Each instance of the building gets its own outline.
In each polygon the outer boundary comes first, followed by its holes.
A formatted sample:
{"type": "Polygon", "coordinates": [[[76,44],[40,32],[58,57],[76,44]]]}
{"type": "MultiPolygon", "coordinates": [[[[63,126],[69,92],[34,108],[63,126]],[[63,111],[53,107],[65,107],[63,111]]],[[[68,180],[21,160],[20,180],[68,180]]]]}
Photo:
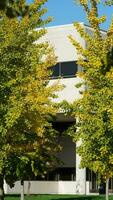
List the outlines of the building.
{"type": "MultiPolygon", "coordinates": [[[[80,169],[79,167],[80,161],[80,157],[76,153],[76,146],[80,144],[78,143],[75,145],[72,140],[69,136],[63,136],[60,138],[60,142],[64,149],[59,153],[58,157],[59,157],[63,164],[57,167],[53,172],[49,173],[44,180],[38,180],[29,182],[25,181],[25,192],[26,194],[30,185],[30,193],[35,194],[88,194],[98,192],[98,187],[95,174],[87,169],[80,169]]],[[[53,67],[53,74],[50,83],[51,84],[59,79],[60,83],[65,85],[64,89],[58,93],[59,98],[55,100],[59,102],[63,100],[67,100],[68,102],[72,102],[76,99],[80,98],[81,96],[78,89],[74,86],[82,81],[79,77],[76,76],[76,72],[82,70],[80,66],[77,65],[78,56],[76,51],[70,42],[68,36],[71,35],[78,40],[83,47],[86,48],[86,42],[81,38],[79,34],[75,29],[72,24],[69,25],[59,26],[47,28],[49,32],[44,36],[43,40],[49,41],[55,49],[55,53],[58,57],[58,61],[57,65],[53,67]]],[[[60,113],[57,120],[55,125],[61,132],[65,129],[72,123],[73,123],[73,119],[69,117],[65,117],[62,113],[60,113]]],[[[5,193],[9,194],[12,193],[20,193],[20,182],[16,182],[15,187],[11,189],[8,185],[5,184],[5,193]]],[[[81,23],[81,24],[90,35],[92,32],[91,28],[81,23]]],[[[113,188],[113,183],[111,180],[110,185],[110,189],[113,188]]],[[[81,91],[85,89],[82,85],[81,91]]],[[[104,35],[105,33],[103,30],[102,34],[104,35]]]]}

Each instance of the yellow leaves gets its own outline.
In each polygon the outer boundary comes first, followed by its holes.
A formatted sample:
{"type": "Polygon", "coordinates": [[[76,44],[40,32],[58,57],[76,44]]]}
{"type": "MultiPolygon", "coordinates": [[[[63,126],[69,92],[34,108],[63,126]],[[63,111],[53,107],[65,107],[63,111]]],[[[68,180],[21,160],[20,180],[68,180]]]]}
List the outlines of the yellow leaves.
{"type": "Polygon", "coordinates": [[[88,5],[88,1],[80,1],[83,7],[86,12],[91,28],[92,34],[90,30],[89,36],[85,31],[79,23],[75,23],[74,26],[86,43],[86,49],[83,49],[76,39],[75,39],[70,36],[71,43],[74,45],[77,51],[80,56],[78,63],[80,65],[83,67],[83,71],[77,74],[80,77],[82,77],[85,83],[85,89],[80,100],[74,102],[73,107],[73,115],[80,120],[76,125],[78,129],[76,134],[77,135],[73,134],[74,140],[82,140],[81,146],[78,148],[78,152],[82,159],[81,164],[82,167],[88,167],[103,176],[105,179],[111,177],[113,174],[113,61],[112,63],[113,57],[113,23],[112,21],[111,26],[107,32],[107,34],[101,32],[99,25],[106,20],[106,16],[98,17],[98,8],[97,1],[90,0],[88,5]]]}
{"type": "MultiPolygon", "coordinates": [[[[19,106],[18,104],[14,104],[14,106],[10,108],[9,109],[6,116],[6,120],[5,123],[6,121],[6,126],[8,129],[14,126],[15,123],[16,125],[16,122],[21,115],[22,111],[22,106],[21,102],[19,106]]],[[[15,100],[13,97],[12,100],[14,100],[12,103],[12,106],[14,102],[15,103],[15,100]]]]}
{"type": "Polygon", "coordinates": [[[41,121],[39,125],[39,121],[37,124],[39,126],[35,126],[37,127],[33,130],[36,131],[37,135],[40,137],[42,137],[45,130],[44,131],[44,127],[41,127],[42,122],[41,121]]]}
{"type": "Polygon", "coordinates": [[[84,50],[83,47],[78,43],[80,42],[77,42],[70,34],[69,38],[71,42],[73,45],[74,46],[75,46],[78,54],[82,55],[84,50]]]}
{"type": "Polygon", "coordinates": [[[109,154],[108,147],[106,146],[102,146],[100,149],[100,156],[102,157],[110,155],[109,154]]]}
{"type": "Polygon", "coordinates": [[[100,24],[105,22],[107,18],[104,14],[101,18],[100,16],[99,22],[100,24]]]}
{"type": "Polygon", "coordinates": [[[109,155],[109,163],[112,164],[113,164],[113,155],[109,155]]]}
{"type": "Polygon", "coordinates": [[[88,4],[88,0],[80,0],[80,3],[83,5],[87,5],[88,4]]]}
{"type": "Polygon", "coordinates": [[[11,87],[11,86],[16,84],[16,79],[12,79],[8,81],[7,86],[7,87],[11,87]]]}
{"type": "MultiPolygon", "coordinates": [[[[45,175],[48,166],[52,166],[56,163],[55,156],[58,149],[60,149],[56,142],[56,132],[53,128],[51,122],[56,114],[58,107],[53,101],[56,96],[56,92],[62,88],[58,83],[48,85],[51,73],[49,69],[56,64],[56,57],[50,44],[39,40],[46,32],[46,30],[40,27],[47,23],[50,19],[42,21],[42,16],[46,11],[46,9],[41,8],[42,4],[46,2],[46,0],[37,0],[33,3],[28,5],[28,13],[23,16],[10,19],[3,14],[0,23],[0,61],[1,65],[0,69],[2,75],[0,79],[1,101],[0,113],[1,117],[0,132],[1,133],[0,144],[3,151],[0,155],[0,172],[8,164],[8,174],[12,166],[12,162],[15,162],[14,170],[13,174],[19,175],[23,176],[23,170],[27,175],[29,174],[28,169],[37,174],[45,175]]],[[[25,1],[21,1],[23,8],[26,6],[25,1]]]]}
{"type": "Polygon", "coordinates": [[[113,83],[113,69],[112,69],[108,72],[107,72],[106,76],[109,81],[110,79],[113,83]]]}

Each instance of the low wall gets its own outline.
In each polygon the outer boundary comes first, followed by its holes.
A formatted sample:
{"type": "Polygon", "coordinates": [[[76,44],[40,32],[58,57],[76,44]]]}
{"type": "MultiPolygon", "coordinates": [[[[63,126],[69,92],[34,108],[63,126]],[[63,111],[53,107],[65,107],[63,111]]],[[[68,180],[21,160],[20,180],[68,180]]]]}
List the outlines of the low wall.
{"type": "MultiPolygon", "coordinates": [[[[27,182],[29,181],[24,181],[24,193],[26,194],[30,193],[31,194],[76,194],[76,190],[77,186],[76,185],[76,181],[33,181],[27,182]]],[[[10,186],[5,183],[4,184],[4,188],[5,194],[20,194],[21,192],[21,188],[20,181],[18,181],[14,184],[16,185],[12,188],[10,188],[10,186]]],[[[86,182],[86,194],[89,194],[89,184],[90,183],[86,182]]]]}

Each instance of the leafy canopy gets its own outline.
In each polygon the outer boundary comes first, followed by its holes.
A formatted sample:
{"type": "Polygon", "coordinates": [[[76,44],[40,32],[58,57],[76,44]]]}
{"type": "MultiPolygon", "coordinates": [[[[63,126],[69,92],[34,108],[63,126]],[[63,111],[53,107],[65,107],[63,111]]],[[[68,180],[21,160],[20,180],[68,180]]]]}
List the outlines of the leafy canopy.
{"type": "Polygon", "coordinates": [[[79,59],[78,63],[83,67],[83,71],[77,74],[82,78],[87,89],[83,92],[82,96],[79,100],[74,102],[73,107],[73,114],[78,120],[77,125],[77,132],[72,134],[75,141],[82,140],[82,144],[78,148],[78,152],[81,157],[81,167],[87,167],[92,170],[99,173],[101,177],[102,177],[106,180],[113,175],[113,20],[110,26],[106,33],[101,31],[100,27],[101,23],[105,22],[106,18],[105,16],[98,17],[98,0],[93,0],[88,1],[86,0],[81,0],[79,1],[87,15],[88,20],[91,28],[91,32],[89,33],[86,32],[83,26],[78,23],[73,24],[77,30],[84,39],[86,43],[86,50],[74,38],[70,36],[70,40],[77,50],[79,55],[79,59]]]}
{"type": "MultiPolygon", "coordinates": [[[[1,9],[0,14],[1,18],[0,23],[0,91],[0,161],[0,174],[5,178],[8,183],[12,184],[16,178],[24,178],[26,174],[30,175],[31,171],[35,173],[35,175],[45,174],[47,169],[52,167],[56,161],[55,154],[58,148],[56,137],[56,131],[53,130],[51,122],[57,111],[57,107],[53,100],[55,96],[55,92],[59,89],[59,85],[48,85],[49,79],[51,72],[50,67],[56,63],[56,58],[53,49],[48,43],[40,39],[45,35],[46,31],[43,26],[50,21],[50,18],[42,21],[42,17],[45,13],[46,9],[42,7],[46,0],[35,0],[29,7],[28,14],[22,15],[15,15],[12,17],[7,14],[7,8],[1,9]],[[29,169],[29,174],[27,170],[27,169],[29,169]]],[[[16,1],[23,9],[26,5],[25,0],[16,1]]],[[[14,6],[14,1],[8,1],[14,6]]]]}

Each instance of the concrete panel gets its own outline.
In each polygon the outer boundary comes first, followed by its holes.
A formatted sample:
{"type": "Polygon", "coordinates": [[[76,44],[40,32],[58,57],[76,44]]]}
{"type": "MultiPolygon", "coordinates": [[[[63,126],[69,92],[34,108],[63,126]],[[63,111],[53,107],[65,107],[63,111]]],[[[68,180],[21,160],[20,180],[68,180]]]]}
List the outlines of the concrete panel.
{"type": "MultiPolygon", "coordinates": [[[[52,46],[53,46],[55,50],[55,54],[58,58],[58,62],[69,61],[73,61],[78,59],[78,57],[77,52],[75,48],[71,43],[68,37],[70,35],[71,35],[78,41],[79,41],[82,46],[86,45],[85,44],[84,41],[80,36],[80,35],[76,30],[73,25],[74,24],[70,24],[68,25],[58,26],[48,27],[47,30],[48,31],[46,35],[43,37],[41,41],[49,41],[52,46]]],[[[81,24],[83,25],[82,22],[81,24]]]]}
{"type": "Polygon", "coordinates": [[[80,91],[85,89],[84,88],[84,87],[79,88],[79,89],[74,86],[82,81],[83,80],[78,77],[74,77],[76,78],[65,78],[57,80],[51,80],[49,84],[50,85],[55,84],[53,83],[58,83],[64,86],[64,88],[60,91],[56,92],[56,95],[59,97],[53,100],[56,102],[60,102],[64,100],[67,100],[68,102],[72,102],[77,99],[81,97],[80,91]]]}
{"type": "MultiPolygon", "coordinates": [[[[30,187],[30,194],[76,194],[76,181],[30,181],[31,186],[30,187]]],[[[20,185],[20,181],[17,181],[15,184],[14,188],[10,188],[7,184],[7,191],[4,192],[7,194],[20,194],[21,189],[20,185]]],[[[28,192],[28,181],[24,181],[24,193],[27,194],[28,192]]]]}
{"type": "MultiPolygon", "coordinates": [[[[83,169],[80,168],[80,164],[81,158],[76,152],[76,193],[79,194],[86,194],[86,169],[85,168],[83,169]]],[[[82,141],[78,141],[76,144],[76,147],[80,146],[81,142],[82,141]]]]}
{"type": "Polygon", "coordinates": [[[76,194],[76,180],[75,182],[73,181],[59,181],[59,194],[76,194]]]}
{"type": "MultiPolygon", "coordinates": [[[[54,181],[30,181],[30,194],[58,194],[58,182],[54,181]]],[[[7,184],[7,190],[5,190],[5,193],[8,194],[20,194],[21,190],[21,188],[20,181],[18,181],[14,184],[16,185],[12,188],[10,188],[7,184]]],[[[24,193],[27,194],[28,192],[28,181],[24,181],[24,193]]]]}

